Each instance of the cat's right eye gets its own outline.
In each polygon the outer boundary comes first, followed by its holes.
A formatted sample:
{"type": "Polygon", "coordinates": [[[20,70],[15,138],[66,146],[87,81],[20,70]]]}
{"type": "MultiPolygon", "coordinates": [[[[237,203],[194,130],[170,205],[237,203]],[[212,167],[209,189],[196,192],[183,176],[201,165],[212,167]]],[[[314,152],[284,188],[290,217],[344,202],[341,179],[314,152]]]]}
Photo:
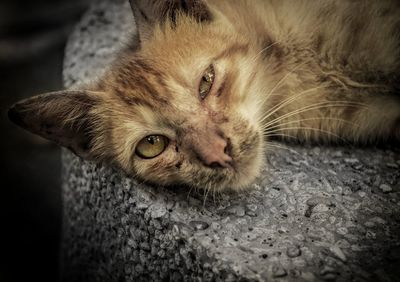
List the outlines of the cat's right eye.
{"type": "Polygon", "coordinates": [[[199,89],[199,94],[201,99],[203,100],[209,93],[210,92],[214,82],[215,76],[215,71],[213,65],[210,65],[206,70],[204,73],[200,82],[199,89]]]}
{"type": "Polygon", "coordinates": [[[168,138],[162,135],[151,135],[144,138],[137,144],[135,152],[138,156],[144,159],[151,159],[156,157],[162,153],[164,152],[164,151],[167,147],[169,142],[168,138]]]}

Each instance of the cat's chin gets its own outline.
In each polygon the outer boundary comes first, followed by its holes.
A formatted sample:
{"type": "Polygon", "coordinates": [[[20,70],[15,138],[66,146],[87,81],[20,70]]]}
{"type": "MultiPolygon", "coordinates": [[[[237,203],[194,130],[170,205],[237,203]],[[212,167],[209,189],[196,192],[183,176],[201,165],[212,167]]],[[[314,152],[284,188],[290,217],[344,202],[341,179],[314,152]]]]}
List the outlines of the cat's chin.
{"type": "Polygon", "coordinates": [[[250,189],[251,186],[259,175],[264,164],[264,156],[261,143],[255,148],[253,148],[252,152],[248,152],[248,156],[242,156],[236,163],[234,168],[226,169],[219,171],[218,170],[210,174],[210,176],[203,185],[199,185],[199,188],[208,189],[218,192],[234,191],[238,192],[250,189]]]}
{"type": "Polygon", "coordinates": [[[252,162],[247,164],[246,165],[242,164],[242,169],[238,169],[234,174],[226,185],[222,186],[216,190],[223,191],[242,191],[250,189],[251,186],[259,175],[263,164],[263,154],[261,153],[250,161],[252,162]]]}
{"type": "Polygon", "coordinates": [[[193,187],[199,190],[202,190],[216,192],[227,192],[231,191],[238,192],[250,189],[255,180],[259,174],[262,166],[261,161],[259,163],[255,163],[249,168],[245,169],[241,171],[234,171],[214,172],[208,174],[206,178],[200,179],[192,179],[191,183],[181,183],[187,186],[193,187]]]}
{"type": "Polygon", "coordinates": [[[236,154],[236,163],[234,171],[230,176],[227,183],[216,190],[223,191],[230,190],[237,191],[241,191],[249,189],[259,175],[264,164],[264,144],[263,135],[261,130],[253,130],[247,133],[245,139],[243,139],[239,147],[239,150],[236,154]]]}
{"type": "Polygon", "coordinates": [[[262,131],[249,127],[243,126],[244,130],[240,137],[236,136],[232,141],[233,144],[232,155],[233,160],[232,167],[226,168],[218,168],[194,167],[190,169],[191,173],[189,174],[192,176],[188,183],[184,184],[203,190],[208,190],[217,192],[232,191],[237,191],[237,192],[250,189],[255,180],[259,175],[264,163],[264,143],[262,131]]]}

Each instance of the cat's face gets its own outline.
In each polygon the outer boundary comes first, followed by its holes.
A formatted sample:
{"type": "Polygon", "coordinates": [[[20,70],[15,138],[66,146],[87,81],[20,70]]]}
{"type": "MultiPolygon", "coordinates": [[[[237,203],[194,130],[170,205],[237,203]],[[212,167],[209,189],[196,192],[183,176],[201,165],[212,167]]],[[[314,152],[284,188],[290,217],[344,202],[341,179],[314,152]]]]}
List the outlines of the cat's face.
{"type": "Polygon", "coordinates": [[[143,43],[139,51],[132,53],[128,52],[104,81],[108,93],[119,98],[117,102],[121,108],[111,116],[123,114],[116,119],[111,120],[118,161],[127,172],[133,172],[142,178],[157,183],[169,184],[174,183],[184,183],[195,187],[220,189],[229,188],[239,189],[247,186],[257,174],[261,165],[263,141],[261,129],[259,125],[259,105],[253,93],[259,91],[256,79],[254,56],[250,44],[243,39],[225,32],[215,24],[210,23],[201,25],[186,18],[178,21],[177,27],[157,30],[152,38],[143,43]]]}
{"type": "Polygon", "coordinates": [[[175,14],[173,23],[147,29],[137,50],[124,52],[110,70],[96,86],[94,91],[87,91],[64,95],[62,105],[59,97],[56,107],[51,99],[55,94],[34,98],[15,106],[13,113],[14,119],[27,128],[72,149],[79,155],[90,158],[112,161],[130,174],[153,183],[166,185],[178,183],[197,188],[218,190],[244,188],[252,182],[259,172],[263,157],[263,138],[260,124],[262,103],[257,97],[262,88],[258,83],[257,53],[245,39],[221,26],[222,22],[210,21],[201,23],[196,19],[175,14]],[[43,109],[35,121],[23,121],[27,111],[32,111],[35,107],[43,109]],[[76,102],[72,107],[71,98],[76,102]]]}

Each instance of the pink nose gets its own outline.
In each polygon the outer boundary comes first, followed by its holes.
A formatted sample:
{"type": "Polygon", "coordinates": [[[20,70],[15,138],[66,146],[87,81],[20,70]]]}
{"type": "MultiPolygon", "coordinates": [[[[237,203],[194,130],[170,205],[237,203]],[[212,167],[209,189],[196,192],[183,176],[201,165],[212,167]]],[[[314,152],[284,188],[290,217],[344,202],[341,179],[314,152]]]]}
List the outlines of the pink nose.
{"type": "Polygon", "coordinates": [[[204,164],[210,167],[223,167],[227,168],[231,167],[232,157],[227,154],[226,153],[227,143],[224,139],[220,138],[211,143],[209,147],[203,151],[203,158],[204,164]]]}
{"type": "Polygon", "coordinates": [[[195,143],[195,150],[199,157],[206,166],[214,168],[217,167],[232,168],[232,158],[230,155],[230,145],[227,140],[217,135],[211,136],[205,136],[199,138],[195,143]]]}

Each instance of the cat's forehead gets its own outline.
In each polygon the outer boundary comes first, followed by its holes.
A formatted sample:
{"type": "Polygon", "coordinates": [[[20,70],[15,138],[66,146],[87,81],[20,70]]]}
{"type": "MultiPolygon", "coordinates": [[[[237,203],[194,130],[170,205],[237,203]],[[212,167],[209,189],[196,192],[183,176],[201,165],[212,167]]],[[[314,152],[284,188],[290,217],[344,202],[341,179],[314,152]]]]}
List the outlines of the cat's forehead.
{"type": "Polygon", "coordinates": [[[190,78],[181,76],[186,70],[182,70],[181,75],[176,75],[180,71],[170,72],[161,66],[156,61],[141,57],[137,57],[125,58],[113,72],[109,91],[117,102],[120,108],[116,111],[117,115],[122,115],[123,121],[134,127],[136,131],[151,133],[150,132],[173,127],[171,125],[178,124],[185,119],[182,109],[194,109],[196,100],[192,95],[196,84],[189,84],[190,78]]]}
{"type": "Polygon", "coordinates": [[[232,34],[228,33],[215,24],[201,24],[194,22],[188,18],[183,18],[177,26],[173,28],[168,26],[163,28],[156,29],[153,36],[148,40],[141,44],[140,55],[149,59],[153,59],[157,61],[160,68],[167,69],[173,72],[175,70],[200,67],[204,61],[210,60],[229,46],[236,39],[230,38],[232,34]]]}
{"type": "Polygon", "coordinates": [[[198,64],[182,66],[166,65],[156,60],[140,57],[128,58],[123,62],[114,74],[113,82],[113,92],[127,104],[145,106],[152,109],[166,109],[173,106],[177,99],[183,98],[190,99],[190,93],[193,92],[196,83],[195,81],[206,64],[200,60],[198,64]]]}
{"type": "Polygon", "coordinates": [[[198,95],[199,83],[205,71],[211,64],[215,64],[215,71],[228,70],[233,61],[232,57],[236,54],[243,54],[247,52],[248,46],[243,42],[238,42],[238,36],[233,40],[227,41],[224,35],[215,36],[211,27],[197,27],[186,30],[174,30],[158,32],[151,41],[145,42],[137,52],[125,54],[113,70],[113,91],[125,105],[139,117],[138,127],[148,128],[175,125],[195,115],[200,106],[200,101],[198,95]]]}

